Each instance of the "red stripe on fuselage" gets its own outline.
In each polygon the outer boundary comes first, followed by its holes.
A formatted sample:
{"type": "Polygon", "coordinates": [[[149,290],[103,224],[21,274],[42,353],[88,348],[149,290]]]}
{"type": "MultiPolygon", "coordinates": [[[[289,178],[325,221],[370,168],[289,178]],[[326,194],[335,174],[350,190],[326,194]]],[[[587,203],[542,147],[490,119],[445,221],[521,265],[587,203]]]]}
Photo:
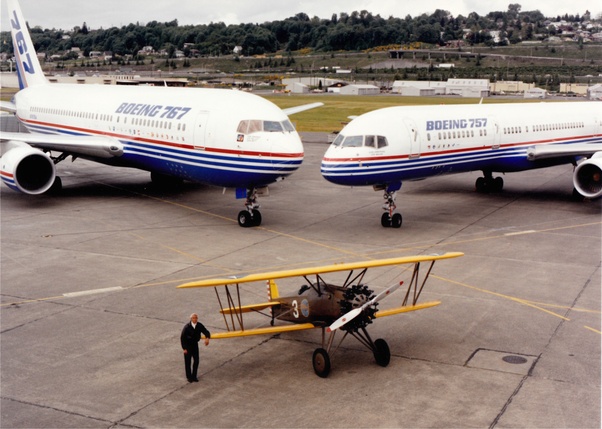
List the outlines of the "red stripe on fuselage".
{"type": "MultiPolygon", "coordinates": [[[[25,120],[19,117],[18,119],[25,124],[38,125],[53,128],[59,128],[81,133],[113,137],[118,139],[136,142],[156,144],[162,146],[191,150],[198,150],[194,145],[181,143],[176,143],[163,140],[157,140],[126,135],[108,132],[100,132],[83,128],[65,125],[49,123],[35,120],[25,120]]],[[[298,158],[303,157],[303,153],[290,153],[268,152],[232,150],[228,149],[208,147],[203,146],[203,152],[209,152],[233,155],[242,155],[258,157],[298,158]]]]}
{"type": "MultiPolygon", "coordinates": [[[[549,144],[556,143],[560,144],[564,141],[596,137],[596,135],[588,135],[584,136],[573,136],[568,138],[540,140],[519,143],[505,144],[500,145],[499,149],[494,149],[497,150],[525,146],[549,144]]],[[[328,162],[339,161],[384,161],[410,158],[410,155],[395,155],[366,157],[353,157],[331,158],[323,158],[323,161],[328,162]]],[[[485,151],[493,150],[491,146],[487,146],[483,147],[475,147],[433,152],[427,151],[421,151],[420,158],[431,156],[437,156],[458,154],[485,151]]]]}

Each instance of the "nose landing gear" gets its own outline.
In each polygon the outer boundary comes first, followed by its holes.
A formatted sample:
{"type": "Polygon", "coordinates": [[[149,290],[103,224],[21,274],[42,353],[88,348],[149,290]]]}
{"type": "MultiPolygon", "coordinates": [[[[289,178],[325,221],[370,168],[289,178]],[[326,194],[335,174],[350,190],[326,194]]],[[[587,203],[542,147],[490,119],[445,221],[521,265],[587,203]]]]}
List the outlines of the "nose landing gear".
{"type": "Polygon", "coordinates": [[[261,225],[262,218],[261,214],[258,209],[260,206],[257,200],[257,191],[256,187],[251,189],[247,189],[245,205],[246,209],[239,212],[238,217],[238,222],[239,226],[244,227],[253,227],[261,225]]]}
{"type": "Polygon", "coordinates": [[[399,213],[395,213],[396,206],[395,203],[396,193],[401,187],[401,183],[398,184],[390,185],[386,187],[378,189],[375,186],[375,190],[380,190],[384,189],[384,193],[383,198],[387,201],[383,205],[383,210],[385,210],[381,217],[381,225],[384,227],[400,228],[402,224],[402,215],[399,213]]]}

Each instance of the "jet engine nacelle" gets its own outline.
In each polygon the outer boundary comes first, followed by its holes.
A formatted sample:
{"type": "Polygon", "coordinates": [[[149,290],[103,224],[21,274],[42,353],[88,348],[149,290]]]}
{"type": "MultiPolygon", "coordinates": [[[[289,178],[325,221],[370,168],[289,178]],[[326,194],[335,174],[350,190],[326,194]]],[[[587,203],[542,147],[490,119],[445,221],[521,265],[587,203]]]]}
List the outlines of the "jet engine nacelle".
{"type": "Polygon", "coordinates": [[[575,189],[583,196],[589,198],[596,198],[602,196],[602,153],[598,152],[588,159],[580,163],[574,171],[573,180],[575,189]]]}
{"type": "Polygon", "coordinates": [[[3,181],[14,190],[32,195],[36,195],[41,194],[49,190],[53,184],[56,176],[55,164],[49,155],[26,144],[16,142],[16,146],[3,153],[1,160],[1,168],[3,181]]]}

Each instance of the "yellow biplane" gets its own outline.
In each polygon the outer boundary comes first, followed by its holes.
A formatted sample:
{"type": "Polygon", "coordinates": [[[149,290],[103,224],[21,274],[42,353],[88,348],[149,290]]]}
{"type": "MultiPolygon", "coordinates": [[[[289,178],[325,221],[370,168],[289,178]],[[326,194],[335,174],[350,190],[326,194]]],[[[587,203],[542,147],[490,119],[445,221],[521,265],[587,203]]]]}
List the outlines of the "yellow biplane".
{"type": "Polygon", "coordinates": [[[210,335],[212,339],[229,338],[254,335],[273,334],[317,328],[322,328],[322,346],[314,351],[312,360],[315,373],[321,377],[327,377],[331,368],[331,356],[341,344],[347,335],[351,335],[373,352],[377,364],[384,367],[390,363],[390,352],[388,344],[382,339],[372,340],[366,329],[373,319],[438,306],[440,301],[417,303],[436,261],[463,256],[458,252],[449,252],[444,254],[403,257],[328,265],[319,267],[285,270],[244,276],[213,279],[182,284],[177,288],[214,287],[226,327],[226,331],[210,335]],[[402,280],[377,294],[362,282],[368,269],[403,264],[413,264],[414,268],[400,306],[384,310],[378,310],[379,302],[402,285],[402,280]],[[267,282],[269,297],[267,302],[248,305],[242,305],[240,285],[252,282],[267,282]],[[305,282],[294,296],[280,296],[275,280],[300,276],[305,282]],[[245,326],[245,313],[257,312],[268,317],[270,326],[250,327],[245,326]],[[324,280],[324,274],[349,271],[342,285],[335,285],[324,280]],[[338,330],[345,332],[336,349],[332,351],[335,335],[338,330]],[[429,264],[424,275],[419,274],[421,263],[429,264]],[[290,322],[284,325],[275,322],[290,322]]]}

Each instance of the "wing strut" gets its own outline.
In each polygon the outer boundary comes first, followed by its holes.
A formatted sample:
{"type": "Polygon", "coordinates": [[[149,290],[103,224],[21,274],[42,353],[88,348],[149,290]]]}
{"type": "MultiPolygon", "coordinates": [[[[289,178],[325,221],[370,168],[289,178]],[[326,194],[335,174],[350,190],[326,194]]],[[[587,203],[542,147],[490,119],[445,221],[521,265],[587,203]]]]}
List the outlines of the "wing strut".
{"type": "Polygon", "coordinates": [[[414,269],[411,280],[410,280],[406,294],[403,301],[402,306],[407,306],[410,298],[410,294],[413,293],[411,305],[415,306],[417,303],[421,293],[429,277],[434,265],[436,261],[432,260],[430,265],[426,274],[419,288],[418,286],[419,280],[420,262],[415,263],[414,269]]]}
{"type": "Polygon", "coordinates": [[[236,293],[238,304],[236,304],[232,294],[228,285],[225,285],[225,292],[228,305],[229,311],[225,311],[220,297],[218,291],[217,287],[214,287],[218,301],[221,311],[220,311],[223,315],[225,324],[228,331],[236,330],[235,316],[241,331],[244,331],[244,327],[242,313],[242,308],[241,304],[240,295],[239,285],[236,283],[236,293]],[[230,313],[231,323],[231,327],[226,317],[226,313],[230,313]]]}

